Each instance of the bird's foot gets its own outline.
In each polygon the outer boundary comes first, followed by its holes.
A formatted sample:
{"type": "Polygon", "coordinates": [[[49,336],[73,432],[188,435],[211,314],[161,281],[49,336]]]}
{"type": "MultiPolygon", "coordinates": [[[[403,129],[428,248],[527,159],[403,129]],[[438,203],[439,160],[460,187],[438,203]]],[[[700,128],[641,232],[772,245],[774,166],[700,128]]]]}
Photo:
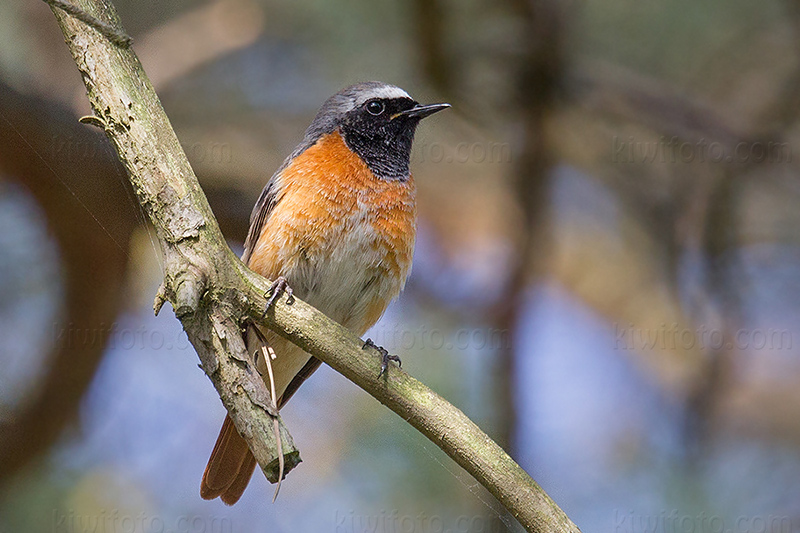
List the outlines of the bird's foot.
{"type": "Polygon", "coordinates": [[[272,283],[269,290],[265,296],[270,295],[264,310],[264,316],[266,316],[267,311],[273,306],[275,302],[284,291],[287,295],[287,305],[291,305],[294,301],[293,290],[289,285],[285,277],[280,276],[272,283]]]}
{"type": "Polygon", "coordinates": [[[375,348],[381,356],[382,359],[381,370],[378,376],[379,379],[388,369],[389,361],[393,361],[397,362],[400,367],[402,366],[401,359],[396,355],[390,355],[388,351],[384,348],[375,344],[372,340],[368,338],[364,343],[362,349],[366,349],[370,347],[375,348]]]}

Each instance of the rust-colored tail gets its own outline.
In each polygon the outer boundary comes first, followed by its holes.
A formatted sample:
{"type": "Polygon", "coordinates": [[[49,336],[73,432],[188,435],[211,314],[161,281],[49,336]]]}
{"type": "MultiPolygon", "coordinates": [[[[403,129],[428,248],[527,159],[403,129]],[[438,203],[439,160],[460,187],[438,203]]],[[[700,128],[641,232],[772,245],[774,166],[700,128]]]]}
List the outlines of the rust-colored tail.
{"type": "Polygon", "coordinates": [[[256,462],[247,444],[237,431],[230,417],[226,416],[202,479],[200,493],[202,498],[209,500],[220,496],[225,504],[232,505],[238,501],[247,486],[255,468],[256,462]]]}
{"type": "MultiPolygon", "coordinates": [[[[202,479],[200,493],[202,498],[209,500],[220,497],[225,504],[232,505],[238,501],[249,483],[257,463],[246,442],[237,431],[230,417],[226,416],[202,479]]],[[[304,356],[297,360],[301,366],[288,367],[278,366],[275,373],[279,409],[285,404],[298,388],[321,364],[319,360],[301,352],[304,356]]],[[[255,345],[255,341],[249,338],[249,345],[255,345]]]]}

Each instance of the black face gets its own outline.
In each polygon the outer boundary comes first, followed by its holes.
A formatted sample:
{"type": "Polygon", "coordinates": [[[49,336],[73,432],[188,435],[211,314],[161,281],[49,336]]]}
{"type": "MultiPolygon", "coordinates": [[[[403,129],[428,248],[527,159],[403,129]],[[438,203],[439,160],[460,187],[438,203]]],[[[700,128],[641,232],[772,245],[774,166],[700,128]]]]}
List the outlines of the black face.
{"type": "Polygon", "coordinates": [[[408,179],[410,155],[415,129],[422,117],[417,115],[402,113],[419,106],[412,98],[375,98],[368,101],[346,113],[340,124],[340,129],[349,148],[362,158],[376,176],[383,179],[408,179]]]}

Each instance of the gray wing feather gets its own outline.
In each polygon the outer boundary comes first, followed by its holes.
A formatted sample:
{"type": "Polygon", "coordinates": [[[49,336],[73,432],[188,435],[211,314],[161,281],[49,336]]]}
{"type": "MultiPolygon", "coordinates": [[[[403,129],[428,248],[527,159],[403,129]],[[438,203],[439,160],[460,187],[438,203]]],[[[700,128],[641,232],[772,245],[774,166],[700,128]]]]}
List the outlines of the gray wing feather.
{"type": "Polygon", "coordinates": [[[242,259],[245,264],[249,264],[249,259],[261,233],[261,231],[270,213],[273,209],[278,200],[276,183],[278,172],[269,181],[262,191],[257,201],[251,214],[249,230],[244,245],[244,251],[242,259]]]}

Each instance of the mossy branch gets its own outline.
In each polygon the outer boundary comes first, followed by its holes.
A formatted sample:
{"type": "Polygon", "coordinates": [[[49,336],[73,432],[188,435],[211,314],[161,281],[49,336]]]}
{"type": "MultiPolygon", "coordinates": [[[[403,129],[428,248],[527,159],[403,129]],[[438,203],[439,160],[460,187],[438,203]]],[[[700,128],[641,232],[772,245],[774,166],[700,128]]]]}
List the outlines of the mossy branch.
{"type": "MultiPolygon", "coordinates": [[[[249,270],[228,248],[205,197],[151,85],[132,49],[111,43],[103,34],[59,9],[53,9],[84,82],[96,117],[92,122],[101,126],[114,144],[140,202],[155,228],[164,256],[165,278],[156,300],[156,309],[169,300],[222,400],[268,478],[275,482],[277,462],[272,426],[274,411],[266,386],[253,367],[244,346],[239,324],[247,319],[270,328],[340,372],[414,426],[484,485],[530,532],[576,532],[580,531],[524,470],[457,408],[399,368],[391,367],[386,377],[378,378],[381,360],[375,350],[364,350],[361,339],[297,298],[290,306],[283,295],[263,317],[270,282],[249,270]]],[[[79,0],[75,5],[97,18],[119,27],[117,15],[109,0],[79,0]]],[[[281,431],[287,471],[299,462],[299,455],[283,425],[281,431]]]]}

